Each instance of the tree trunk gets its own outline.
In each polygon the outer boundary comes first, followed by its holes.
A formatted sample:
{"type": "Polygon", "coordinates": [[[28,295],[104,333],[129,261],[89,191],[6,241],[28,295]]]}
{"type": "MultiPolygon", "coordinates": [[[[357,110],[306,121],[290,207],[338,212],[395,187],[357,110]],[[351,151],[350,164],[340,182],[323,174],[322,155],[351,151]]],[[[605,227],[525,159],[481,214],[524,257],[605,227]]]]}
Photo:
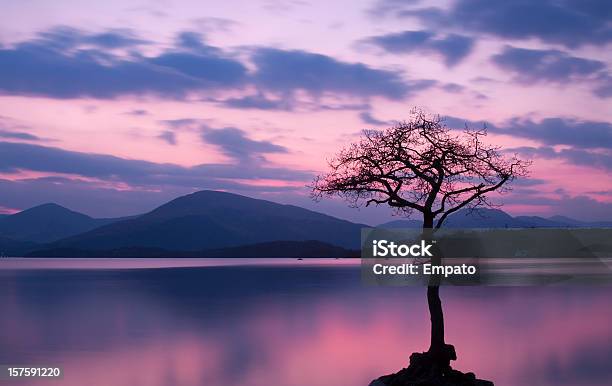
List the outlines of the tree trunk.
{"type": "MultiPolygon", "coordinates": [[[[445,354],[444,321],[442,305],[439,293],[439,286],[441,279],[440,275],[430,276],[427,292],[427,297],[431,323],[431,337],[429,351],[435,358],[445,354]]],[[[423,224],[424,236],[431,240],[433,224],[433,216],[425,215],[423,224]]],[[[439,253],[435,253],[431,260],[431,265],[441,265],[441,257],[439,253]]]]}
{"type": "Polygon", "coordinates": [[[439,285],[429,285],[427,291],[427,296],[431,322],[431,338],[429,351],[433,354],[439,354],[444,353],[445,342],[444,337],[444,324],[443,311],[440,297],[439,296],[439,285]]]}

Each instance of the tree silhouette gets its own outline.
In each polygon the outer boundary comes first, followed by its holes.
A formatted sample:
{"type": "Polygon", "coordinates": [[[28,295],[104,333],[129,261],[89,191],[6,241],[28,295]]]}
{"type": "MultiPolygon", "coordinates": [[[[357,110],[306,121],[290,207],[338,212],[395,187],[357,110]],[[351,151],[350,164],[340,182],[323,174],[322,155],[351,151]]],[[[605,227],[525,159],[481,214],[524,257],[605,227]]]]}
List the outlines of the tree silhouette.
{"type": "MultiPolygon", "coordinates": [[[[429,234],[442,226],[449,215],[463,208],[472,209],[483,206],[493,206],[486,194],[496,191],[509,191],[508,184],[517,177],[526,175],[530,162],[521,160],[515,156],[505,157],[500,148],[482,143],[487,129],[473,130],[466,127],[463,131],[455,131],[447,127],[439,116],[429,116],[420,110],[414,110],[409,121],[401,122],[383,131],[365,130],[360,140],[341,150],[329,163],[330,171],[315,178],[312,187],[313,198],[318,199],[324,196],[339,196],[349,201],[352,206],[387,205],[393,207],[397,213],[407,217],[418,211],[422,217],[424,234],[429,234]]],[[[439,294],[440,276],[431,276],[427,291],[428,304],[431,320],[431,340],[428,352],[430,360],[448,366],[449,360],[454,359],[454,348],[445,343],[443,310],[439,294]]],[[[441,265],[441,257],[437,254],[432,260],[432,264],[441,265]]]]}

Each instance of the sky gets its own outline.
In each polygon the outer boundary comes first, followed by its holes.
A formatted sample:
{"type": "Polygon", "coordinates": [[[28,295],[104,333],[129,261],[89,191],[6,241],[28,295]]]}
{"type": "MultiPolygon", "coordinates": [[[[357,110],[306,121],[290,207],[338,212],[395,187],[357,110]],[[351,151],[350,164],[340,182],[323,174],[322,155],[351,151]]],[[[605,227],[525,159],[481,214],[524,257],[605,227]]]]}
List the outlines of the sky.
{"type": "Polygon", "coordinates": [[[460,0],[242,1],[107,0],[102,2],[24,0],[0,2],[0,213],[11,213],[50,201],[95,217],[113,217],[143,213],[177,196],[203,189],[221,190],[302,206],[353,221],[374,224],[393,219],[385,208],[354,209],[337,200],[312,202],[307,186],[315,175],[325,172],[328,158],[358,138],[362,129],[381,129],[408,117],[414,106],[444,117],[451,128],[488,126],[487,141],[533,161],[529,178],[516,181],[513,191],[494,199],[513,215],[564,215],[583,220],[611,220],[612,211],[612,4],[607,0],[460,0]]]}

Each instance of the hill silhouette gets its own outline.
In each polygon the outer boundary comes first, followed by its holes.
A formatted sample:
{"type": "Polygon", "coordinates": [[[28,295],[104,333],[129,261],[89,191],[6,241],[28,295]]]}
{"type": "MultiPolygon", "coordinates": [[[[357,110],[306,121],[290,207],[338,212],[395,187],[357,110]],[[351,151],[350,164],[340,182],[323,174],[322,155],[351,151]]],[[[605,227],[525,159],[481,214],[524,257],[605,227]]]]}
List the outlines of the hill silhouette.
{"type": "Polygon", "coordinates": [[[71,210],[53,203],[46,203],[9,216],[0,217],[0,236],[18,241],[26,241],[38,243],[45,243],[54,241],[91,230],[105,224],[120,220],[121,219],[95,219],[86,215],[71,210]]]}
{"type": "MultiPolygon", "coordinates": [[[[445,228],[557,228],[580,227],[612,227],[612,222],[585,222],[562,216],[555,216],[547,218],[536,216],[518,216],[514,217],[499,209],[479,208],[474,210],[462,209],[449,216],[444,225],[445,228]]],[[[377,225],[383,228],[421,228],[421,221],[409,219],[407,220],[397,220],[377,225]]]]}
{"type": "MultiPolygon", "coordinates": [[[[173,200],[143,215],[116,219],[96,219],[55,204],[42,205],[0,218],[0,254],[58,257],[99,257],[106,256],[129,257],[274,257],[316,257],[323,256],[336,257],[353,256],[360,245],[360,230],[367,225],[354,223],[292,205],[286,205],[219,191],[199,191],[173,200]]],[[[535,216],[512,216],[498,209],[479,209],[474,211],[462,210],[449,217],[447,226],[457,228],[603,227],[612,226],[612,222],[584,222],[561,216],[546,218],[535,216]]],[[[389,222],[378,226],[392,228],[421,228],[421,221],[407,219],[389,222]]]]}
{"type": "Polygon", "coordinates": [[[173,200],[139,217],[109,224],[81,234],[61,240],[51,245],[56,248],[69,248],[93,250],[133,247],[160,248],[169,250],[192,251],[217,248],[225,248],[251,244],[279,241],[300,241],[315,240],[346,248],[358,249],[361,225],[291,205],[283,205],[268,201],[217,191],[199,191],[173,200]]]}

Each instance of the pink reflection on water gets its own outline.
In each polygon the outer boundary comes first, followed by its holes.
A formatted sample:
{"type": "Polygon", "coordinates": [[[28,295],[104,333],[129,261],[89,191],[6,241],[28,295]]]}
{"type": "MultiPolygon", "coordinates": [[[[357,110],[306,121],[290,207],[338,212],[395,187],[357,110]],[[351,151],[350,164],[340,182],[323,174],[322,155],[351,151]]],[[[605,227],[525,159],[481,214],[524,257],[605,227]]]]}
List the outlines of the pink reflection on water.
{"type": "MultiPolygon", "coordinates": [[[[100,349],[84,350],[66,350],[48,359],[65,367],[65,378],[60,381],[15,382],[14,385],[111,386],[226,386],[230,385],[251,386],[277,385],[298,386],[367,385],[373,378],[405,367],[410,353],[427,349],[429,324],[423,287],[379,290],[351,288],[307,294],[266,293],[238,302],[228,315],[217,315],[218,321],[209,320],[207,310],[201,319],[189,320],[177,310],[145,298],[110,309],[116,335],[122,337],[135,312],[146,318],[151,328],[146,337],[138,340],[119,339],[100,349]]],[[[570,367],[579,350],[597,342],[612,343],[612,310],[609,306],[610,288],[445,288],[442,292],[447,323],[447,341],[456,346],[459,358],[454,367],[464,371],[473,371],[481,378],[493,380],[496,385],[522,386],[527,384],[540,386],[559,385],[548,379],[547,370],[552,362],[561,368],[570,367]]],[[[15,331],[37,330],[36,323],[46,323],[19,317],[20,306],[13,304],[14,320],[26,323],[27,329],[11,324],[15,331]]],[[[581,386],[610,384],[567,379],[563,384],[581,386]]],[[[231,306],[236,299],[221,299],[231,306]]]]}

